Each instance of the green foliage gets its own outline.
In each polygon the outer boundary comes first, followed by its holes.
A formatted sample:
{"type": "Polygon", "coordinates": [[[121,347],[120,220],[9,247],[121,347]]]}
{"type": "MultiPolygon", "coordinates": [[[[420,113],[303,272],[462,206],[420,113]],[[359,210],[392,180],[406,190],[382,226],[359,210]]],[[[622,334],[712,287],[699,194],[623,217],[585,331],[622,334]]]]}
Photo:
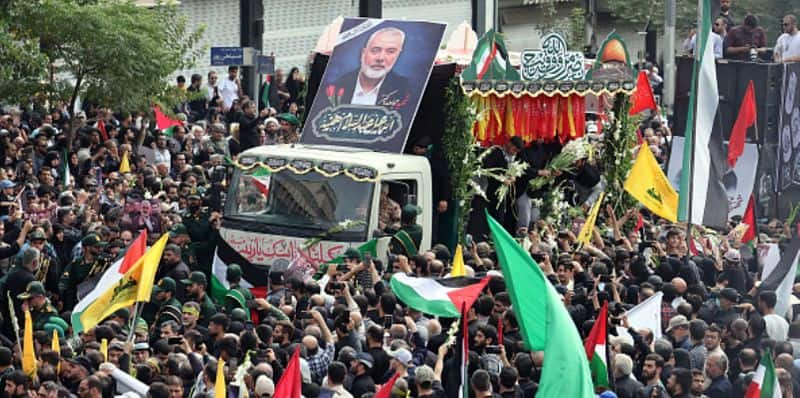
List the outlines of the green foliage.
{"type": "Polygon", "coordinates": [[[571,49],[577,51],[582,51],[586,43],[585,32],[585,12],[584,8],[578,7],[571,8],[570,21],[570,29],[569,44],[571,49]]]}
{"type": "Polygon", "coordinates": [[[7,25],[3,25],[0,29],[0,75],[0,99],[5,102],[12,103],[23,103],[42,89],[47,75],[47,61],[45,56],[40,53],[38,43],[28,40],[19,40],[8,30],[7,25]]]}
{"type": "MultiPolygon", "coordinates": [[[[135,111],[148,109],[152,102],[174,103],[180,100],[174,91],[168,90],[167,78],[173,71],[192,66],[202,49],[194,49],[204,30],[189,31],[185,19],[178,12],[176,6],[161,4],[151,9],[139,7],[128,1],[116,0],[83,1],[73,0],[42,0],[37,2],[12,2],[8,9],[7,27],[22,43],[37,43],[52,70],[51,79],[45,82],[43,89],[51,101],[65,101],[72,107],[78,95],[85,100],[98,102],[117,110],[135,111]]],[[[2,93],[3,97],[17,97],[25,93],[12,90],[2,93]]]]}
{"type": "Polygon", "coordinates": [[[450,169],[453,196],[453,200],[459,207],[457,226],[457,236],[459,240],[463,238],[470,211],[471,200],[475,193],[471,186],[470,181],[480,166],[475,150],[475,139],[472,133],[472,128],[475,118],[475,113],[468,98],[463,94],[458,78],[452,78],[447,89],[444,108],[446,112],[445,119],[445,127],[442,140],[444,154],[450,169]]]}
{"type": "Polygon", "coordinates": [[[633,150],[637,144],[636,131],[638,124],[638,117],[632,117],[628,115],[631,104],[628,97],[619,93],[615,98],[613,111],[615,117],[611,129],[603,133],[603,144],[599,155],[598,164],[607,184],[606,191],[606,203],[612,204],[615,210],[627,210],[635,205],[635,200],[625,192],[623,186],[633,164],[633,150]]]}

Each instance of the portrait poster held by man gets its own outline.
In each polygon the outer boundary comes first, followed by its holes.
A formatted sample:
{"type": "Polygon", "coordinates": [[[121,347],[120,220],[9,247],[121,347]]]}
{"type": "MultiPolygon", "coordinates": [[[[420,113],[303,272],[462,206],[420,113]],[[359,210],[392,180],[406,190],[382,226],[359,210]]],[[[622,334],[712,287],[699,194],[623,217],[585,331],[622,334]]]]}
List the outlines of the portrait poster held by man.
{"type": "Polygon", "coordinates": [[[364,147],[392,152],[401,152],[404,145],[427,82],[445,26],[437,23],[364,19],[353,19],[345,20],[308,116],[301,139],[301,143],[316,144],[322,143],[364,147]]]}

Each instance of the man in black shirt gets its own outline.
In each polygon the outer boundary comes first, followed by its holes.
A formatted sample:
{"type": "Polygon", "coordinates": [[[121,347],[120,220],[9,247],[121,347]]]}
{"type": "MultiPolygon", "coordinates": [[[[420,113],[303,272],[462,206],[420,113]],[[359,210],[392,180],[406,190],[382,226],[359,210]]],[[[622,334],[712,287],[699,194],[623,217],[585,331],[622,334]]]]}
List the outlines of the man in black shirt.
{"type": "Polygon", "coordinates": [[[354,376],[354,377],[350,391],[353,397],[360,397],[366,393],[375,393],[375,384],[370,373],[373,366],[373,358],[369,353],[363,352],[358,354],[356,358],[351,362],[350,371],[354,376]]]}

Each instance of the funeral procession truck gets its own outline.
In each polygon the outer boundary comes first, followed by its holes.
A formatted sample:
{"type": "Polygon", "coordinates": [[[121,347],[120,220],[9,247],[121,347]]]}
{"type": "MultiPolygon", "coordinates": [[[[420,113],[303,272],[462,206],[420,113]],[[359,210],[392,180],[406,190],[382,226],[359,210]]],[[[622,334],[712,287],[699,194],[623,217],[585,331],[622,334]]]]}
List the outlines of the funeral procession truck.
{"type": "Polygon", "coordinates": [[[283,144],[256,147],[242,153],[235,162],[227,197],[217,253],[223,263],[244,262],[244,279],[254,285],[260,285],[270,269],[284,270],[294,262],[315,268],[342,255],[347,248],[352,247],[371,252],[385,264],[391,236],[379,224],[382,195],[380,187],[388,188],[388,196],[401,207],[411,203],[421,209],[416,221],[424,230],[419,250],[426,250],[431,246],[432,217],[431,170],[428,160],[422,156],[376,152],[368,149],[322,145],[283,144]]]}

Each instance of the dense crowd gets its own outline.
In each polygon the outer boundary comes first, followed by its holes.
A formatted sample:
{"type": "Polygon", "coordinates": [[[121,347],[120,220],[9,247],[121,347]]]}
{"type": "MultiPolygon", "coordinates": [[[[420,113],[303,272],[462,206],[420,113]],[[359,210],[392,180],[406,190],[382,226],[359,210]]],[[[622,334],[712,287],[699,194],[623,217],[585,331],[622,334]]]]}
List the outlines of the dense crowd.
{"type": "MultiPolygon", "coordinates": [[[[220,82],[215,72],[177,83],[194,96],[174,110],[183,124],[160,132],[145,114],[129,115],[88,103],[73,116],[64,106],[5,107],[0,114],[0,287],[0,381],[2,398],[147,396],[156,398],[215,397],[218,359],[225,361],[226,395],[271,398],[295,350],[299,350],[303,397],[369,397],[398,373],[392,397],[458,397],[460,378],[451,336],[455,319],[430,317],[399,301],[388,282],[394,272],[437,279],[450,275],[454,253],[442,244],[413,255],[395,254],[386,265],[351,248],[344,253],[344,264],[327,266],[317,279],[303,280],[273,270],[266,295],[258,296],[241,286],[244,264],[229,264],[226,273],[231,300],[215,301],[210,294],[213,261],[228,175],[227,161],[252,146],[297,141],[303,80],[295,68],[286,79],[278,72],[257,102],[244,96],[234,66],[220,82]],[[163,234],[170,234],[156,275],[153,299],[139,310],[121,309],[94,328],[74,334],[71,310],[145,229],[150,245],[163,234]],[[24,311],[31,311],[37,370],[34,376],[22,371],[21,330],[24,311]]],[[[610,387],[597,389],[600,397],[743,397],[765,351],[773,357],[783,397],[800,394],[800,324],[791,314],[776,314],[777,293],[756,289],[762,273],[754,251],[739,242],[737,218],[724,231],[700,231],[687,241],[684,228],[632,210],[621,215],[608,208],[600,216],[591,245],[577,244],[577,229],[559,229],[534,211],[515,213],[507,224],[558,291],[582,338],[588,335],[605,301],[610,314],[609,359],[610,387]],[[629,324],[626,311],[658,293],[663,294],[660,329],[638,328],[629,324]]],[[[487,237],[475,235],[465,249],[466,277],[494,275],[468,313],[470,397],[534,397],[545,355],[526,349],[510,298],[499,270],[497,255],[487,237]]],[[[501,162],[516,158],[538,164],[532,171],[543,171],[544,164],[537,156],[552,156],[548,148],[513,140],[506,146],[493,148],[501,162]]],[[[642,138],[662,163],[667,159],[671,133],[665,124],[655,118],[642,125],[642,138]]],[[[580,164],[573,205],[591,205],[600,182],[596,164],[580,164]]],[[[785,243],[794,232],[774,219],[760,228],[759,243],[785,243]]],[[[387,220],[406,218],[398,206],[381,205],[387,220]]]]}

